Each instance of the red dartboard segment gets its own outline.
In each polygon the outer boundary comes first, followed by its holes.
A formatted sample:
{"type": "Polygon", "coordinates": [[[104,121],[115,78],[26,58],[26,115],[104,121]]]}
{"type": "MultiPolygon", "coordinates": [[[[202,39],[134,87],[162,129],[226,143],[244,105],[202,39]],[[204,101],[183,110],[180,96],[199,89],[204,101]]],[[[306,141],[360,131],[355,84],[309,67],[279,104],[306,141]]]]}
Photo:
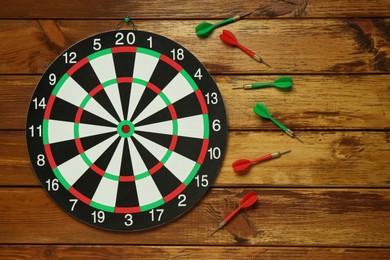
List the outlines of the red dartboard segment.
{"type": "Polygon", "coordinates": [[[50,95],[47,105],[46,104],[46,109],[44,115],[44,119],[48,119],[50,118],[50,114],[55,100],[56,98],[56,96],[54,95],[50,95]]]}
{"type": "Polygon", "coordinates": [[[176,189],[166,196],[164,197],[164,201],[167,202],[168,202],[177,197],[178,197],[178,196],[186,187],[186,186],[183,182],[181,185],[176,188],[176,189]]]}
{"type": "Polygon", "coordinates": [[[133,176],[120,176],[119,179],[120,182],[133,182],[135,181],[135,177],[133,176]]]}
{"type": "Polygon", "coordinates": [[[94,164],[93,164],[90,166],[91,170],[92,170],[99,175],[103,177],[105,173],[105,171],[94,164]]]}
{"type": "Polygon", "coordinates": [[[133,82],[133,78],[131,77],[121,77],[117,79],[117,82],[120,83],[131,83],[133,82]]]}
{"type": "Polygon", "coordinates": [[[118,30],[92,36],[70,47],[54,61],[42,77],[32,98],[27,119],[27,127],[42,125],[42,136],[26,136],[29,155],[37,177],[51,197],[69,214],[88,224],[110,230],[131,231],[153,228],[177,218],[196,204],[206,192],[216,177],[222,162],[226,147],[227,125],[222,98],[214,81],[202,64],[184,47],[160,35],[141,31],[118,30]],[[218,157],[207,156],[209,147],[220,150],[218,157]],[[217,120],[219,126],[212,129],[210,120],[217,120]],[[207,182],[201,182],[203,175],[207,175],[207,182]],[[212,94],[214,100],[204,99],[212,94]]]}
{"type": "Polygon", "coordinates": [[[174,68],[179,72],[183,69],[182,66],[181,66],[176,62],[167,56],[165,55],[161,55],[160,59],[168,64],[174,68]]]}
{"type": "Polygon", "coordinates": [[[100,83],[98,86],[93,89],[93,90],[89,92],[89,94],[92,98],[94,96],[99,92],[103,90],[103,87],[100,83]]]}
{"type": "Polygon", "coordinates": [[[88,63],[89,61],[87,57],[84,58],[78,62],[67,71],[67,74],[70,76],[72,76],[74,73],[75,72],[88,63]]]}
{"type": "Polygon", "coordinates": [[[207,150],[209,146],[209,141],[208,139],[204,139],[202,145],[201,151],[197,160],[197,163],[202,164],[203,164],[205,158],[207,153],[207,150]]]}
{"type": "Polygon", "coordinates": [[[169,111],[171,115],[172,120],[177,120],[178,116],[177,118],[177,114],[175,109],[173,105],[171,103],[168,107],[169,111]]]}
{"type": "Polygon", "coordinates": [[[161,89],[156,86],[153,84],[149,82],[146,87],[150,89],[157,94],[157,95],[161,93],[161,89]]]}
{"type": "Polygon", "coordinates": [[[91,203],[91,199],[87,197],[78,191],[73,187],[70,187],[68,191],[78,199],[88,205],[91,203]]]}
{"type": "Polygon", "coordinates": [[[208,114],[208,108],[206,102],[202,93],[199,89],[195,91],[195,93],[198,99],[201,106],[202,112],[204,114],[208,114]]]}
{"type": "Polygon", "coordinates": [[[158,162],[157,164],[150,169],[149,168],[149,172],[151,175],[155,173],[163,167],[165,165],[161,162],[158,162]]]}
{"type": "Polygon", "coordinates": [[[57,166],[52,155],[51,151],[50,146],[49,144],[45,144],[44,147],[45,153],[47,157],[47,159],[51,168],[53,169],[57,168],[57,166]]]}
{"type": "Polygon", "coordinates": [[[136,47],[128,46],[124,46],[122,47],[115,47],[111,49],[112,51],[112,53],[116,53],[129,52],[129,53],[136,52],[136,47]]]}
{"type": "Polygon", "coordinates": [[[140,207],[115,207],[115,213],[125,214],[138,213],[140,212],[140,207]]]}

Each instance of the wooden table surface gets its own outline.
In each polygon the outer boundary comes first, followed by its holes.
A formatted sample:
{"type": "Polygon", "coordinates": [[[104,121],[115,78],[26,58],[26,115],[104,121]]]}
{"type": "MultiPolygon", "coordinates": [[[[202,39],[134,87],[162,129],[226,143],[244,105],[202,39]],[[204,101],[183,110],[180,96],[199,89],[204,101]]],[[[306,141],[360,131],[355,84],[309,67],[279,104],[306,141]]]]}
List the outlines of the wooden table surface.
{"type": "Polygon", "coordinates": [[[86,259],[145,258],[205,258],[318,259],[390,259],[390,0],[366,0],[334,1],[330,0],[254,1],[174,1],[170,0],[140,1],[62,1],[58,0],[44,1],[15,0],[1,6],[0,12],[0,259],[29,258],[33,259],[78,258],[86,259]],[[227,151],[221,171],[207,195],[185,215],[166,225],[145,232],[121,233],[104,231],[84,224],[69,216],[53,202],[41,187],[30,165],[25,144],[25,122],[28,103],[40,76],[51,61],[69,46],[93,34],[113,29],[128,12],[139,29],[164,35],[189,49],[212,74],[223,96],[228,116],[229,134],[227,151]],[[222,28],[233,31],[242,43],[262,56],[273,68],[266,67],[249,58],[239,50],[223,44],[218,36],[223,29],[217,28],[209,38],[201,39],[194,34],[194,27],[202,21],[216,22],[243,12],[253,12],[249,17],[222,28]],[[245,175],[234,174],[230,165],[237,158],[251,158],[283,149],[292,149],[291,153],[281,158],[258,165],[245,175]],[[245,193],[254,190],[259,196],[259,201],[254,207],[242,212],[214,236],[209,234],[226,214],[235,208],[245,193]],[[256,116],[250,108],[257,102],[263,102],[272,110],[273,116],[293,130],[304,140],[302,144],[284,134],[271,123],[256,116]],[[246,83],[271,81],[282,75],[290,75],[294,81],[293,91],[281,91],[275,88],[248,91],[231,89],[246,83]]]}

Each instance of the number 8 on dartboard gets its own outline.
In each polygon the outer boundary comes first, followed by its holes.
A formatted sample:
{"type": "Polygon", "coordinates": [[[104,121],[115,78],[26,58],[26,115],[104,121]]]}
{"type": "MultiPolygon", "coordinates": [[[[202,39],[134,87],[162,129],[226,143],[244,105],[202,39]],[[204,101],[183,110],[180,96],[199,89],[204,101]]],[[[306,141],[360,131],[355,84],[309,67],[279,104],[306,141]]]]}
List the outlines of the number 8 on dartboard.
{"type": "Polygon", "coordinates": [[[215,82],[202,64],[184,47],[165,37],[144,31],[121,30],[106,32],[87,38],[65,50],[49,67],[42,76],[31,99],[26,124],[27,145],[31,163],[41,184],[54,200],[69,214],[88,224],[109,230],[130,231],[148,229],[171,221],[193,207],[207,191],[218,174],[226,148],[227,134],[227,119],[222,97],[215,82]]]}

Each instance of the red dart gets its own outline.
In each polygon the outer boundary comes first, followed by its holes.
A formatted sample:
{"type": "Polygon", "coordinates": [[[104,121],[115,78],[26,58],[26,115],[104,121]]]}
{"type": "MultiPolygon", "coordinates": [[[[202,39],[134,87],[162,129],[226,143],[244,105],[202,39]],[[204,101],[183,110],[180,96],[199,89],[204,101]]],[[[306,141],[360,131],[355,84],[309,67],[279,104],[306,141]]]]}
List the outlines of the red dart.
{"type": "Polygon", "coordinates": [[[251,57],[260,63],[262,63],[269,67],[272,67],[267,63],[258,55],[244,46],[240,44],[235,36],[231,31],[227,30],[223,30],[222,34],[220,34],[220,39],[226,43],[230,45],[235,46],[239,48],[251,57]]]}
{"type": "Polygon", "coordinates": [[[265,155],[253,160],[244,159],[240,159],[236,161],[232,164],[233,170],[236,172],[243,172],[249,169],[252,165],[269,160],[276,158],[278,158],[282,155],[290,152],[292,150],[287,150],[280,152],[272,153],[265,155]]]}
{"type": "Polygon", "coordinates": [[[242,200],[238,208],[237,208],[228,216],[221,222],[219,224],[212,234],[211,235],[211,236],[226,225],[241,209],[247,208],[251,206],[256,202],[258,198],[256,194],[252,191],[248,193],[247,193],[243,199],[242,200]]]}

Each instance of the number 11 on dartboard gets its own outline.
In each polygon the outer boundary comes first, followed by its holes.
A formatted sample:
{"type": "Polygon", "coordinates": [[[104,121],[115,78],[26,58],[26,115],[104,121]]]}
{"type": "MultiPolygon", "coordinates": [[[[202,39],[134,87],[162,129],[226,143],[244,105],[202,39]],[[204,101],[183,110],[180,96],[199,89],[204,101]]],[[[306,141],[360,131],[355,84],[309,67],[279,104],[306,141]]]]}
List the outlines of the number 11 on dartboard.
{"type": "Polygon", "coordinates": [[[194,206],[205,194],[217,176],[226,150],[227,134],[227,122],[224,104],[216,83],[203,65],[186,48],[163,36],[144,31],[118,30],[94,35],[71,46],[55,59],[42,76],[31,99],[26,124],[27,146],[32,166],[43,187],[58,205],[73,217],[93,226],[110,230],[133,231],[155,227],[175,219],[194,206]]]}

